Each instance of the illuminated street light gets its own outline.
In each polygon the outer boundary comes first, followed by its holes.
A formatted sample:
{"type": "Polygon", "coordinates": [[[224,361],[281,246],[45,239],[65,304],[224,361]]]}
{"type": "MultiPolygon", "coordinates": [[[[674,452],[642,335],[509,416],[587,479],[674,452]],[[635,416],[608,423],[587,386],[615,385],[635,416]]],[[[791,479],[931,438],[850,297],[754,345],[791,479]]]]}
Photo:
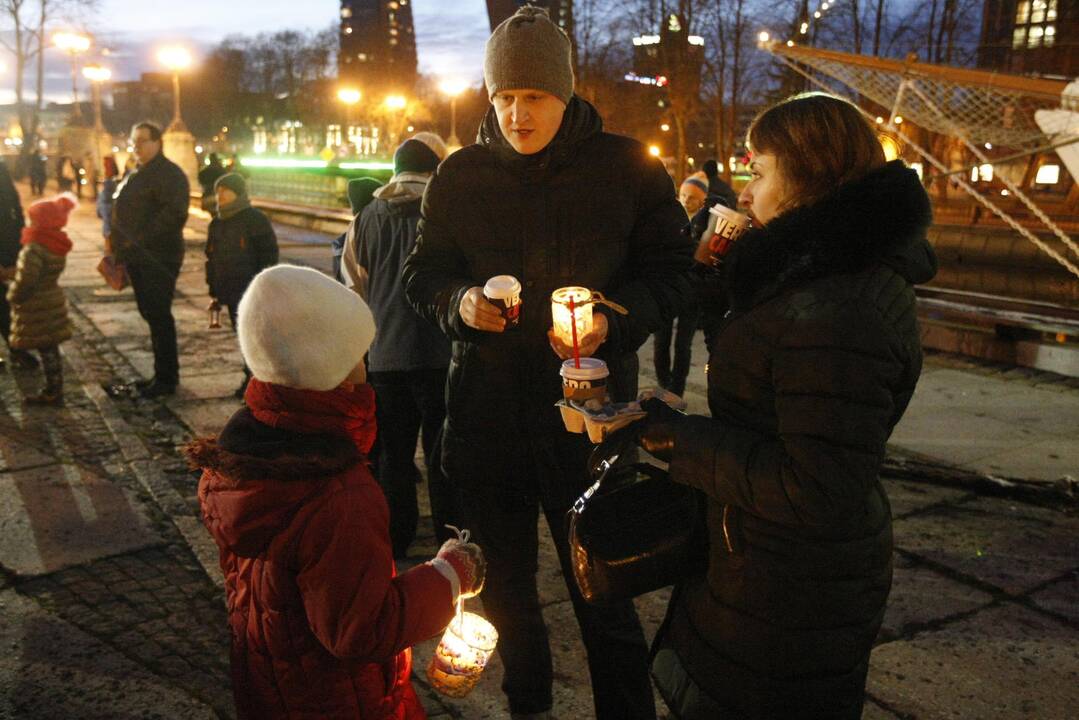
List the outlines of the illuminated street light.
{"type": "Polygon", "coordinates": [[[407,100],[404,96],[398,95],[390,95],[385,100],[385,105],[388,109],[395,110],[404,110],[407,106],[407,100]]]}
{"type": "Polygon", "coordinates": [[[338,90],[337,96],[340,101],[349,106],[354,105],[360,101],[362,97],[362,93],[358,89],[345,87],[338,90]]]}
{"type": "Polygon", "coordinates": [[[650,145],[648,149],[650,155],[654,157],[660,157],[661,151],[660,147],[657,145],[650,145]]]}
{"type": "Polygon", "coordinates": [[[758,39],[760,43],[766,43],[770,40],[770,36],[768,32],[763,31],[758,34],[758,39]]]}
{"type": "Polygon", "coordinates": [[[439,88],[441,92],[450,98],[451,120],[451,130],[448,145],[451,147],[459,147],[461,144],[456,134],[456,102],[457,98],[467,87],[465,83],[457,80],[445,80],[440,83],[439,88]]]}
{"type": "Polygon", "coordinates": [[[667,132],[670,130],[670,126],[668,123],[665,123],[661,124],[660,128],[663,132],[667,132]]]}
{"type": "Polygon", "coordinates": [[[72,70],[72,86],[73,98],[72,121],[81,120],[81,110],[78,100],[77,84],[78,72],[78,55],[85,52],[90,48],[91,40],[88,36],[72,32],[58,32],[53,37],[53,43],[55,47],[70,55],[72,70]]]}
{"type": "Polygon", "coordinates": [[[186,131],[180,112],[180,84],[179,73],[192,65],[192,57],[189,51],[181,46],[167,46],[158,51],[156,59],[173,72],[174,117],[168,131],[186,131]]]}

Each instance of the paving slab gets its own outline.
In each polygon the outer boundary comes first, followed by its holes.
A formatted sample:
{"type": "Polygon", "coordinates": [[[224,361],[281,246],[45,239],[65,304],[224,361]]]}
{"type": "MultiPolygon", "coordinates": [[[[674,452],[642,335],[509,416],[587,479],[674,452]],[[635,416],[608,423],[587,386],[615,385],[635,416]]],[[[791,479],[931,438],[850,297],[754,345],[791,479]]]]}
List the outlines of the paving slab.
{"type": "Polygon", "coordinates": [[[924,510],[937,504],[955,502],[969,494],[958,489],[889,478],[884,478],[883,482],[892,510],[893,517],[897,518],[924,510]]]}
{"type": "Polygon", "coordinates": [[[959,505],[943,506],[926,513],[897,520],[894,525],[896,546],[953,570],[1015,595],[1021,594],[1074,570],[1079,558],[1079,517],[1065,515],[1055,510],[1020,504],[997,498],[979,498],[959,505]]]}
{"type": "Polygon", "coordinates": [[[0,473],[0,564],[20,576],[48,573],[66,567],[160,543],[162,538],[152,527],[148,511],[133,493],[83,467],[70,464],[59,464],[47,467],[0,473]]]}
{"type": "Polygon", "coordinates": [[[1038,607],[1067,618],[1079,626],[1079,568],[1076,568],[1070,575],[1051,583],[1046,587],[1030,595],[1031,601],[1038,607]]]}
{"type": "Polygon", "coordinates": [[[993,600],[993,596],[926,567],[921,566],[899,555],[895,560],[893,582],[881,631],[881,638],[890,639],[921,631],[947,619],[956,617],[986,606],[993,600]]]}
{"type": "Polygon", "coordinates": [[[980,720],[1072,720],[1079,701],[1079,631],[1062,623],[1011,603],[1003,607],[987,609],[968,619],[909,640],[887,643],[874,648],[867,692],[904,718],[931,720],[939,718],[976,718],[980,720]]]}
{"type": "Polygon", "coordinates": [[[181,718],[193,720],[219,720],[212,708],[99,641],[11,590],[0,591],[0,646],[5,650],[0,656],[0,718],[76,718],[83,720],[141,720],[181,718]]]}

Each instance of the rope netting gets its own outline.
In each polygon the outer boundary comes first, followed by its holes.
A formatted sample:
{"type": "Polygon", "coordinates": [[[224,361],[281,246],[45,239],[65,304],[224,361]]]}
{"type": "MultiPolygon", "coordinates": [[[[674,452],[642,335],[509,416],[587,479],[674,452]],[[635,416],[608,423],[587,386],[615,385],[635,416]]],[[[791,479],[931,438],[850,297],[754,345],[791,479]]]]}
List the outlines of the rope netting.
{"type": "Polygon", "coordinates": [[[883,124],[943,175],[949,175],[962,190],[1079,278],[1079,245],[1005,174],[996,175],[1012,196],[1061,241],[1073,258],[1045,242],[970,183],[905,131],[908,122],[928,131],[960,140],[980,164],[993,164],[985,149],[1010,150],[1010,160],[1079,142],[1079,112],[1059,112],[1079,108],[1079,96],[1068,93],[1064,82],[1021,77],[989,72],[875,58],[765,40],[761,46],[818,87],[858,104],[868,101],[888,110],[879,113],[859,107],[866,116],[883,124]],[[1045,120],[1051,112],[1054,121],[1050,127],[1045,120]]]}

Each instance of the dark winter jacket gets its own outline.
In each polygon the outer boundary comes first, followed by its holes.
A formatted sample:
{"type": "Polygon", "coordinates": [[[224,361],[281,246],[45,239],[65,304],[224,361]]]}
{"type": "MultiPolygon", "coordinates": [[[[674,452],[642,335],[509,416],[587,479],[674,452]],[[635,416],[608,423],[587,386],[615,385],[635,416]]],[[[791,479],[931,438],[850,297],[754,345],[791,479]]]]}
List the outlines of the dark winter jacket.
{"type": "MultiPolygon", "coordinates": [[[[410,683],[411,645],[438,634],[452,618],[454,609],[449,582],[432,565],[422,565],[396,576],[389,539],[387,504],[354,443],[340,436],[294,432],[262,424],[246,407],[235,414],[217,439],[197,441],[187,449],[193,464],[205,469],[198,490],[204,520],[220,549],[220,562],[225,576],[232,645],[232,685],[240,720],[421,720],[426,716],[410,683]]],[[[374,413],[373,394],[368,412],[374,413]]]]}
{"type": "Polygon", "coordinates": [[[0,198],[0,267],[10,267],[14,265],[20,250],[20,239],[25,222],[19,194],[14,184],[6,165],[0,164],[0,198]]]}
{"type": "Polygon", "coordinates": [[[374,315],[378,331],[369,352],[368,369],[374,372],[448,368],[450,358],[450,344],[437,325],[420,318],[406,300],[401,273],[404,262],[415,246],[422,198],[429,176],[405,173],[398,175],[388,184],[376,191],[375,198],[354,221],[350,228],[351,242],[346,242],[346,251],[355,251],[355,258],[345,256],[343,263],[347,274],[357,273],[364,276],[363,293],[374,315]]]}
{"type": "Polygon", "coordinates": [[[178,166],[159,153],[154,159],[130,174],[120,183],[115,196],[112,228],[112,248],[119,261],[130,264],[144,264],[155,262],[180,265],[184,255],[183,228],[187,220],[190,197],[187,177],[178,166]]]}
{"type": "MultiPolygon", "coordinates": [[[[693,249],[680,230],[686,215],[676,199],[671,178],[637,141],[603,132],[601,119],[590,104],[574,96],[567,108],[560,130],[546,150],[531,156],[518,155],[503,138],[492,109],[482,124],[477,143],[450,155],[440,166],[425,192],[417,247],[405,264],[404,279],[407,298],[420,315],[438,324],[454,344],[447,385],[447,419],[442,458],[448,474],[468,481],[501,484],[526,477],[533,453],[548,457],[567,434],[554,404],[561,396],[560,363],[549,344],[547,332],[551,325],[550,295],[557,288],[576,284],[597,290],[629,309],[628,317],[609,313],[610,332],[597,354],[609,364],[611,396],[622,401],[636,395],[638,367],[636,351],[650,333],[677,314],[689,285],[686,279],[693,249]],[[516,276],[523,285],[520,325],[502,333],[481,332],[465,326],[459,315],[461,297],[499,273],[516,276]]],[[[571,437],[584,445],[585,435],[571,437]]]]}
{"type": "Polygon", "coordinates": [[[711,418],[693,416],[679,427],[670,472],[673,480],[701,489],[709,498],[710,559],[707,575],[691,579],[677,592],[660,646],[673,649],[693,681],[734,718],[860,718],[870,649],[880,626],[891,581],[892,537],[890,507],[878,475],[887,440],[911,399],[922,365],[913,286],[934,276],[937,262],[925,237],[931,214],[929,201],[915,173],[896,161],[842,188],[818,203],[787,212],[741,238],[726,262],[733,310],[710,356],[708,377],[711,418]]]}
{"type": "Polygon", "coordinates": [[[18,257],[15,276],[7,291],[7,298],[11,306],[11,326],[8,341],[11,348],[26,350],[54,347],[72,336],[72,328],[68,314],[66,297],[57,283],[66,266],[66,257],[72,243],[63,231],[44,231],[34,227],[24,229],[24,242],[18,257]],[[46,234],[52,236],[39,242],[34,239],[46,234]]]}
{"type": "Polygon", "coordinates": [[[258,209],[249,207],[226,219],[215,217],[209,224],[206,247],[206,276],[210,296],[227,305],[237,304],[253,277],[267,267],[277,264],[279,253],[276,235],[268,218],[258,209]]]}

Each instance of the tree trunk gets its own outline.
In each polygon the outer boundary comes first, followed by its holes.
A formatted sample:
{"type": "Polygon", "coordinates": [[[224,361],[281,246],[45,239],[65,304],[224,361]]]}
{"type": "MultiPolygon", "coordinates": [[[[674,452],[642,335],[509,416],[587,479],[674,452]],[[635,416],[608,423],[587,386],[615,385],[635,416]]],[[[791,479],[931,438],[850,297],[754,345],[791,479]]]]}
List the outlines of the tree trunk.
{"type": "Polygon", "coordinates": [[[885,0],[877,0],[874,31],[873,56],[879,56],[881,33],[884,16],[884,12],[885,0]]]}

